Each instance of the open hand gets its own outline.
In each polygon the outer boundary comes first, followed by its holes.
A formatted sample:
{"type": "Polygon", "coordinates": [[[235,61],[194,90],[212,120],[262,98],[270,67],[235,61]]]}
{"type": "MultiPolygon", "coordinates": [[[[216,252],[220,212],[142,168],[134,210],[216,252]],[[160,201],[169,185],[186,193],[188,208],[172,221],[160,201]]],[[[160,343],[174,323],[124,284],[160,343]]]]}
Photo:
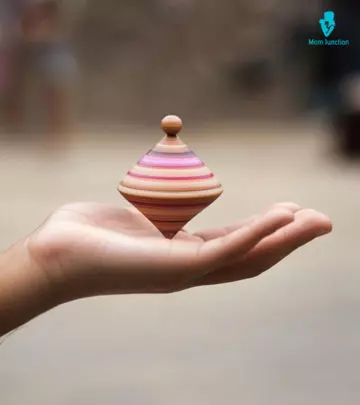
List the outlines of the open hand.
{"type": "Polygon", "coordinates": [[[304,209],[293,203],[279,203],[260,214],[230,226],[222,228],[206,230],[191,235],[182,229],[173,240],[165,239],[159,231],[139,212],[132,208],[120,208],[93,203],[77,203],[64,206],[51,215],[41,227],[25,241],[30,256],[45,274],[56,294],[60,294],[63,301],[95,295],[137,293],[168,293],[204,285],[227,283],[257,276],[272,267],[296,249],[316,238],[330,232],[332,228],[330,220],[324,215],[311,209],[304,209]]]}

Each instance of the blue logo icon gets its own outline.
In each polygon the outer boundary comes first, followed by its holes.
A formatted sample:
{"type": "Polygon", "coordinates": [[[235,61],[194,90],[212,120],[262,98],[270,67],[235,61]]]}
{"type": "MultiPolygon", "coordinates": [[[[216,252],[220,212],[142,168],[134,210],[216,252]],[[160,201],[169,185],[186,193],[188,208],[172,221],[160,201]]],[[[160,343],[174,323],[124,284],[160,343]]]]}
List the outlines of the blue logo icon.
{"type": "Polygon", "coordinates": [[[340,38],[334,39],[327,39],[331,34],[334,30],[336,25],[335,20],[335,13],[329,10],[324,12],[324,16],[319,21],[320,26],[325,38],[320,39],[314,38],[308,38],[308,46],[346,46],[350,45],[349,39],[344,39],[340,38]]]}
{"type": "Polygon", "coordinates": [[[334,20],[335,13],[332,11],[325,11],[324,14],[324,18],[320,19],[319,22],[320,26],[325,37],[329,37],[330,35],[333,31],[336,25],[335,22],[335,18],[334,20]]]}

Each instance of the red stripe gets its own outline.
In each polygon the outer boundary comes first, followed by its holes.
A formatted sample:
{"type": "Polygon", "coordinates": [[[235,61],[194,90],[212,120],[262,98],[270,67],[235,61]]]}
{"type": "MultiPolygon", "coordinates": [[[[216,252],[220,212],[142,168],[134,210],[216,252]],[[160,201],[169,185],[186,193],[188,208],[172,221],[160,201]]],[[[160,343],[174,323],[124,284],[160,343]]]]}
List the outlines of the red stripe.
{"type": "Polygon", "coordinates": [[[154,218],[150,218],[149,216],[149,220],[150,220],[155,223],[164,224],[170,224],[181,223],[185,223],[188,221],[180,220],[175,220],[171,221],[167,220],[161,220],[154,218]]]}
{"type": "Polygon", "coordinates": [[[178,202],[174,204],[170,203],[156,203],[144,202],[136,201],[136,199],[132,199],[129,195],[128,199],[132,204],[136,204],[137,206],[152,207],[167,207],[176,208],[178,207],[183,208],[204,207],[208,206],[209,204],[208,202],[204,203],[184,204],[178,203],[178,202]]]}
{"type": "Polygon", "coordinates": [[[153,176],[145,175],[134,173],[130,171],[127,174],[132,177],[147,179],[156,180],[171,180],[169,181],[175,180],[173,181],[180,180],[195,180],[208,179],[214,177],[214,174],[211,173],[206,175],[189,177],[173,177],[153,176]]]}

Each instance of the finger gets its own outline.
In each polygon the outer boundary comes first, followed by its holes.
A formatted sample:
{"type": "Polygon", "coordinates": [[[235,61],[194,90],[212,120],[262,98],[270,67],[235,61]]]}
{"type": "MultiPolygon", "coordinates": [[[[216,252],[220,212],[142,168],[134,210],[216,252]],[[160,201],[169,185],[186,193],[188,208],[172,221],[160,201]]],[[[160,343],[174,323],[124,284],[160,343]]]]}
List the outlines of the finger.
{"type": "Polygon", "coordinates": [[[266,208],[264,211],[259,214],[254,215],[244,220],[242,220],[232,225],[218,228],[214,228],[194,233],[193,235],[200,238],[205,241],[207,241],[221,237],[226,235],[252,223],[257,219],[265,215],[270,211],[277,208],[284,208],[294,213],[300,210],[301,208],[298,204],[291,202],[282,202],[275,204],[271,207],[266,208]]]}
{"type": "MultiPolygon", "coordinates": [[[[229,264],[242,257],[264,238],[289,223],[294,220],[294,214],[289,210],[282,208],[277,208],[270,211],[263,217],[256,220],[251,224],[244,226],[240,229],[229,234],[221,238],[215,239],[198,245],[197,250],[192,252],[193,253],[190,258],[183,255],[184,250],[181,241],[174,242],[171,256],[172,264],[172,268],[179,273],[179,267],[176,263],[181,264],[181,276],[178,282],[176,282],[176,289],[179,290],[185,289],[193,286],[196,280],[213,271],[229,264]]],[[[167,272],[168,276],[172,273],[167,272]]]]}
{"type": "Polygon", "coordinates": [[[200,260],[214,268],[239,258],[247,253],[264,238],[294,220],[294,214],[290,211],[284,208],[275,208],[262,217],[255,220],[250,224],[246,225],[239,229],[221,238],[214,239],[207,242],[200,247],[198,256],[200,260]]]}
{"type": "Polygon", "coordinates": [[[328,217],[323,214],[310,209],[304,209],[295,214],[295,221],[285,226],[263,240],[240,261],[236,264],[225,267],[220,271],[213,272],[198,280],[196,284],[198,286],[233,282],[248,278],[254,277],[269,269],[289,255],[294,251],[304,245],[317,238],[332,231],[332,225],[328,217]]]}
{"type": "Polygon", "coordinates": [[[277,232],[265,239],[248,255],[247,260],[254,266],[266,267],[275,264],[295,250],[308,243],[316,238],[329,233],[332,231],[332,224],[327,216],[312,209],[301,210],[296,216],[296,220],[292,224],[277,232]]]}

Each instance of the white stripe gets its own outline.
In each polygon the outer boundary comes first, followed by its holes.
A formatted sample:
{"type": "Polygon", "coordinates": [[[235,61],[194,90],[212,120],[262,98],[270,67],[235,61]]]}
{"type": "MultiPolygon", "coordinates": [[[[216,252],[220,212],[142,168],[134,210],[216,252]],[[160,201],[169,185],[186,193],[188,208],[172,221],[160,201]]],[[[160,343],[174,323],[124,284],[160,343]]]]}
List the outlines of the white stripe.
{"type": "Polygon", "coordinates": [[[145,180],[129,176],[126,176],[121,183],[125,187],[140,189],[144,190],[159,191],[192,191],[205,190],[219,186],[219,183],[215,177],[204,180],[179,180],[173,181],[157,180],[151,179],[145,180]]]}
{"type": "Polygon", "coordinates": [[[211,171],[206,167],[195,168],[187,169],[175,169],[144,167],[137,165],[136,164],[131,171],[136,174],[140,174],[152,176],[165,177],[184,177],[201,176],[211,174],[211,171]]]}

